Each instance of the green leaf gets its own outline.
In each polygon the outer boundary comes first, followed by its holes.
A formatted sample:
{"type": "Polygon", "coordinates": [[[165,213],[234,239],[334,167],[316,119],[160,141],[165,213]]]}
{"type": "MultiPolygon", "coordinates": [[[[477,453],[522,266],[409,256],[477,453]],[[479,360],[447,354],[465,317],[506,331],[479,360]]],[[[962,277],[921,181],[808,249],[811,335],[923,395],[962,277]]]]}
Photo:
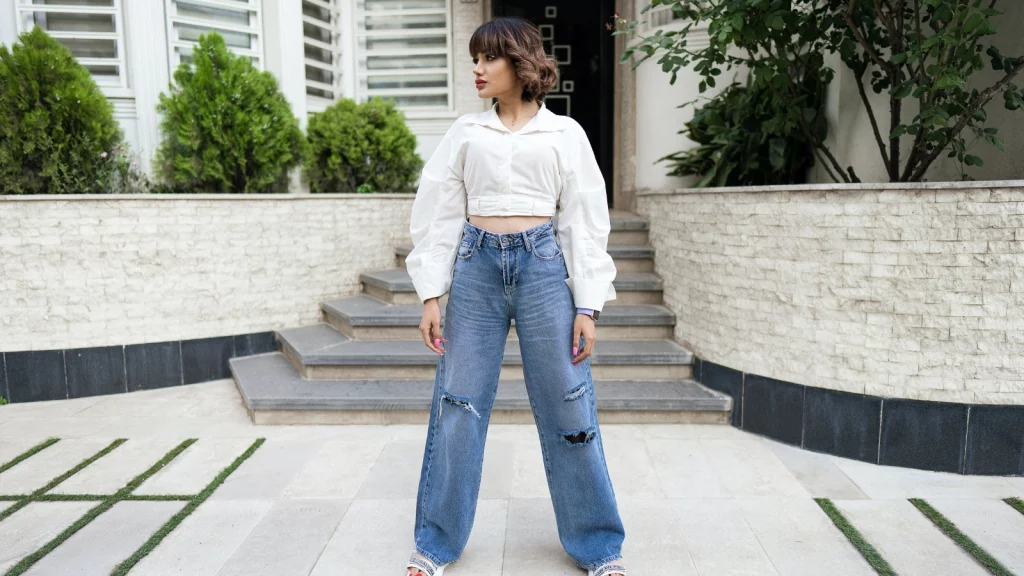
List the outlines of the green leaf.
{"type": "Polygon", "coordinates": [[[892,94],[895,99],[902,99],[908,97],[915,86],[911,81],[898,87],[892,94]]]}
{"type": "Polygon", "coordinates": [[[957,74],[946,74],[938,78],[935,83],[935,89],[940,90],[944,90],[956,87],[962,84],[962,80],[957,74]]]}
{"type": "Polygon", "coordinates": [[[986,21],[984,15],[979,12],[972,12],[964,23],[962,28],[968,33],[972,33],[980,27],[982,23],[986,21]]]}

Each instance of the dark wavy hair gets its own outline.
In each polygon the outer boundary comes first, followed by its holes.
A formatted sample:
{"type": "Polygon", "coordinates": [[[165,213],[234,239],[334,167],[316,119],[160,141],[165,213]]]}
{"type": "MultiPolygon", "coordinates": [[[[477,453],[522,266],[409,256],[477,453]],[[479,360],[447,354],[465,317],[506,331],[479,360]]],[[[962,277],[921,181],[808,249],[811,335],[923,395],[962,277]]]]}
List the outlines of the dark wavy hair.
{"type": "Polygon", "coordinates": [[[480,53],[489,54],[499,57],[508,57],[512,63],[519,81],[523,87],[522,100],[527,102],[535,100],[542,101],[547,93],[553,89],[558,81],[558,69],[555,60],[545,53],[539,30],[532,22],[519,18],[499,17],[480,26],[473,34],[469,43],[469,54],[474,57],[480,53]]]}

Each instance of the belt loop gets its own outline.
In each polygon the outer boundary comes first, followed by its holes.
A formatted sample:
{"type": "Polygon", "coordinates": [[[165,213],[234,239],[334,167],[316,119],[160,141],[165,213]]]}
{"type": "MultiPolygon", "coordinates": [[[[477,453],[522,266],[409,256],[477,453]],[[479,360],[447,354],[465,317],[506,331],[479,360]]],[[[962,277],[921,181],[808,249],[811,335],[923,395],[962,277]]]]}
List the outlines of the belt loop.
{"type": "Polygon", "coordinates": [[[528,232],[524,231],[523,234],[524,242],[524,246],[527,252],[532,252],[532,240],[531,236],[528,232]]]}
{"type": "Polygon", "coordinates": [[[477,234],[478,237],[476,243],[475,250],[479,249],[486,233],[483,229],[478,229],[477,234]]]}

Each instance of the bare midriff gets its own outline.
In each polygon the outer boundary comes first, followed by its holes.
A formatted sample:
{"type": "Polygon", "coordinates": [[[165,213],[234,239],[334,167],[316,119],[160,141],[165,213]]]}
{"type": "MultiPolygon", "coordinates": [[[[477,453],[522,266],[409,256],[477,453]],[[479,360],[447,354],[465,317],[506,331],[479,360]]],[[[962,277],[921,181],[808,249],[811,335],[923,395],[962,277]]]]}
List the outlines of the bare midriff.
{"type": "Polygon", "coordinates": [[[523,215],[503,216],[488,216],[470,215],[469,220],[470,224],[486,231],[498,234],[522,232],[523,231],[543,224],[552,218],[549,216],[527,216],[523,215]]]}

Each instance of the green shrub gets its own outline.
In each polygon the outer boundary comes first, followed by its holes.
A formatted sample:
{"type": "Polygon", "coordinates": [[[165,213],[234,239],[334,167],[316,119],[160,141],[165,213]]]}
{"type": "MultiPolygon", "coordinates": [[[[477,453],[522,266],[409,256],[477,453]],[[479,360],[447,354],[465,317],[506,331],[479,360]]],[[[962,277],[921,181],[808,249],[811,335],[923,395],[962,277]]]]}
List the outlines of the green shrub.
{"type": "Polygon", "coordinates": [[[118,171],[128,166],[121,145],[122,134],[113,115],[113,107],[99,89],[88,71],[76,61],[67,48],[52,38],[38,27],[24,33],[10,49],[0,45],[0,194],[65,194],[109,192],[118,171]]]}
{"type": "MultiPolygon", "coordinates": [[[[785,121],[786,110],[782,110],[768,87],[756,87],[733,84],[694,112],[694,116],[680,132],[696,143],[695,147],[663,157],[660,161],[668,161],[672,167],[669,176],[698,176],[695,187],[718,186],[754,186],[804,183],[806,174],[814,160],[812,146],[802,134],[785,121]]],[[[823,131],[826,127],[823,121],[816,128],[823,131]]]]}
{"type": "Polygon", "coordinates": [[[322,112],[310,116],[307,129],[310,151],[306,164],[306,171],[312,193],[344,192],[412,192],[423,162],[416,152],[416,138],[405,123],[404,114],[395,107],[393,101],[376,98],[359,105],[351,100],[342,100],[322,112]]]}
{"type": "Polygon", "coordinates": [[[305,143],[299,124],[271,73],[257,70],[249,58],[231,53],[219,33],[201,35],[193,53],[192,64],[182,63],[175,72],[170,95],[161,94],[157,109],[163,116],[161,123],[163,140],[157,156],[157,170],[170,188],[180,192],[213,193],[259,193],[285,191],[288,168],[300,163],[304,155],[305,143]]]}

